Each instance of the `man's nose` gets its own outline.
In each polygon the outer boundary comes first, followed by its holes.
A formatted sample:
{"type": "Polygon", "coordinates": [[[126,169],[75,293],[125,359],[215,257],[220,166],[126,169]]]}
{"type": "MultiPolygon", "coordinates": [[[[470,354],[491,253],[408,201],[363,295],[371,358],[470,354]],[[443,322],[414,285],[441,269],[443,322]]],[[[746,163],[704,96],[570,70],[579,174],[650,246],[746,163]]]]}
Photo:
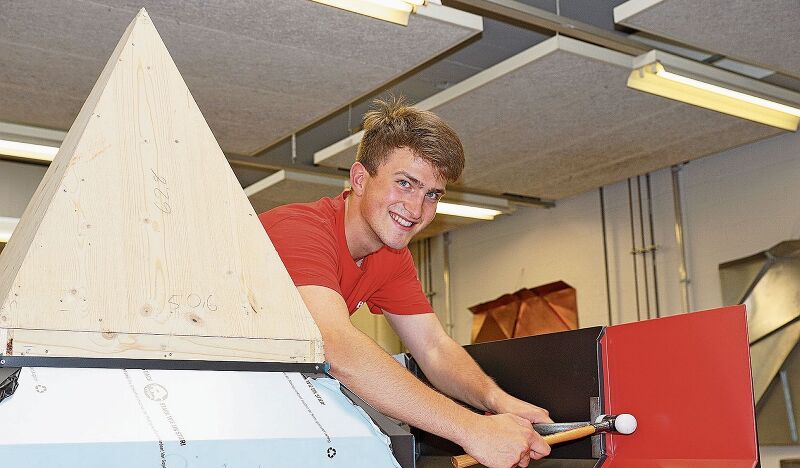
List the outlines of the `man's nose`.
{"type": "Polygon", "coordinates": [[[421,216],[422,213],[425,194],[423,193],[421,194],[412,194],[412,196],[408,198],[404,204],[404,208],[408,213],[409,217],[413,220],[418,220],[421,216]]]}

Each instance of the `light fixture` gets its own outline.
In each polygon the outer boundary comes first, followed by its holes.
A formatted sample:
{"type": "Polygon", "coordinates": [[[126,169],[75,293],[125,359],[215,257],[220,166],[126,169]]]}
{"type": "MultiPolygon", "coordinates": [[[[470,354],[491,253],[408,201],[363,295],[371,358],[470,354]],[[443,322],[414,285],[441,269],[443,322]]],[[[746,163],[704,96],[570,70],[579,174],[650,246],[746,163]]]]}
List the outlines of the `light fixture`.
{"type": "Polygon", "coordinates": [[[0,139],[0,155],[4,155],[19,158],[51,162],[60,148],[56,147],[20,142],[0,139]]]}
{"type": "Polygon", "coordinates": [[[66,136],[66,132],[38,127],[16,124],[5,122],[0,122],[0,157],[7,156],[17,159],[28,159],[38,161],[51,162],[58,151],[59,147],[66,136]]]}
{"type": "Polygon", "coordinates": [[[402,25],[407,26],[410,14],[415,11],[416,7],[425,5],[426,0],[312,0],[316,2],[371,17],[382,20],[402,25]]]}
{"type": "Polygon", "coordinates": [[[440,201],[437,205],[437,214],[441,214],[471,218],[485,220],[493,220],[495,216],[502,214],[502,211],[498,210],[466,205],[444,202],[440,201]]]}
{"type": "Polygon", "coordinates": [[[652,51],[634,60],[634,68],[627,81],[628,87],[653,94],[790,131],[796,131],[800,122],[800,109],[783,104],[757,95],[769,96],[769,91],[786,96],[789,92],[756,80],[734,75],[702,64],[686,63],[691,61],[681,59],[683,66],[672,67],[662,59],[669,57],[671,62],[675,62],[674,57],[652,51]],[[726,78],[737,81],[729,86],[724,86],[726,78]],[[738,91],[732,88],[744,90],[752,89],[753,93],[738,91]],[[768,92],[757,92],[761,89],[768,92]]]}
{"type": "Polygon", "coordinates": [[[11,236],[14,230],[19,222],[19,218],[0,217],[0,243],[7,243],[11,236]]]}

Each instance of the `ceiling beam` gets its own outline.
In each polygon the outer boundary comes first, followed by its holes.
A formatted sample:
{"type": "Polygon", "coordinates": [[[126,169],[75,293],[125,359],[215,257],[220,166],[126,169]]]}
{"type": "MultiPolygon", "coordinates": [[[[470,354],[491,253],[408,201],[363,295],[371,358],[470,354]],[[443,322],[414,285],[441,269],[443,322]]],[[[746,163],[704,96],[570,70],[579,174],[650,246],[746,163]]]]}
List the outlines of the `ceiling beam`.
{"type": "Polygon", "coordinates": [[[635,56],[648,51],[652,48],[627,38],[623,33],[617,33],[559,15],[543,9],[530,6],[514,0],[443,0],[444,5],[494,19],[500,21],[543,32],[553,32],[635,56]]]}

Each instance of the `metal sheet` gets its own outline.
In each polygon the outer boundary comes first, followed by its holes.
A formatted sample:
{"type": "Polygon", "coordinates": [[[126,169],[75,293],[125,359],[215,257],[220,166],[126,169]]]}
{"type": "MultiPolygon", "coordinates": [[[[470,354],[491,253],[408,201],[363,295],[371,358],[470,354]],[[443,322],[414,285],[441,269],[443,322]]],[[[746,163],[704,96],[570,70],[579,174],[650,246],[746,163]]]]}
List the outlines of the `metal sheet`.
{"type": "Polygon", "coordinates": [[[774,332],[800,316],[800,241],[784,241],[767,250],[744,258],[721,264],[719,268],[725,304],[744,303],[747,307],[749,338],[753,345],[751,351],[754,393],[756,401],[760,400],[800,337],[800,323],[794,323],[776,333],[774,332]]]}
{"type": "Polygon", "coordinates": [[[788,258],[784,259],[777,259],[768,269],[757,283],[744,302],[748,310],[748,325],[751,342],[756,340],[800,315],[800,269],[800,258],[788,258]]]}
{"type": "Polygon", "coordinates": [[[782,369],[786,370],[788,392],[791,400],[792,405],[787,405],[783,387],[779,378],[775,378],[764,394],[757,406],[757,418],[759,445],[775,445],[798,444],[797,440],[793,440],[791,428],[788,418],[789,410],[793,415],[795,421],[800,420],[800,409],[797,404],[800,400],[800,346],[795,346],[789,356],[784,362],[782,369]]]}
{"type": "Polygon", "coordinates": [[[650,466],[668,466],[672,468],[725,467],[752,468],[758,461],[758,456],[745,308],[735,306],[708,311],[684,314],[653,320],[607,327],[601,342],[602,351],[605,410],[607,414],[632,413],[638,421],[637,431],[630,435],[611,434],[606,438],[608,459],[604,466],[619,468],[650,466]]]}
{"type": "Polygon", "coordinates": [[[389,441],[360,409],[341,393],[338,382],[325,378],[307,380],[298,373],[270,373],[93,369],[23,368],[16,394],[0,404],[0,419],[14,422],[14,430],[7,433],[0,442],[0,458],[4,467],[61,466],[140,468],[144,466],[274,466],[387,467],[400,468],[390,452],[389,441]]]}
{"type": "Polygon", "coordinates": [[[753,388],[755,401],[759,403],[764,396],[769,386],[785,363],[787,357],[796,346],[800,337],[800,321],[759,342],[751,347],[751,358],[753,378],[753,388]]]}

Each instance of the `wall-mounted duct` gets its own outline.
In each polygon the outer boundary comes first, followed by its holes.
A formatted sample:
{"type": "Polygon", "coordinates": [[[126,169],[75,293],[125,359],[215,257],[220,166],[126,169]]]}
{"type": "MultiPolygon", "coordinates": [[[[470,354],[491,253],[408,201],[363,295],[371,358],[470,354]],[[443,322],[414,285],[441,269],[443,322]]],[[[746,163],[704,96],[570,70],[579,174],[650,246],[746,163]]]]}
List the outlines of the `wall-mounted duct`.
{"type": "Polygon", "coordinates": [[[797,443],[797,437],[792,435],[791,427],[800,416],[793,403],[800,401],[800,353],[797,348],[800,337],[800,240],[781,242],[770,249],[748,257],[721,264],[719,268],[722,287],[723,300],[726,305],[741,303],[747,305],[754,396],[757,403],[759,427],[759,440],[761,444],[774,444],[797,443]]]}

